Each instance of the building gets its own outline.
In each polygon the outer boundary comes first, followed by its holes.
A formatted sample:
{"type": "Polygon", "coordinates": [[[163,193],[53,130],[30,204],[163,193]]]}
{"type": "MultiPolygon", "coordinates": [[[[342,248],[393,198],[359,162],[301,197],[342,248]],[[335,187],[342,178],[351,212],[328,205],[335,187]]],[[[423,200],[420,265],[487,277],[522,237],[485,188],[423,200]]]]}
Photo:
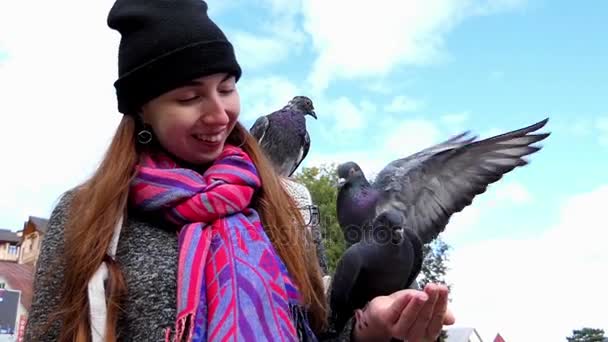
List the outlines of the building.
{"type": "Polygon", "coordinates": [[[18,337],[22,336],[23,331],[32,301],[34,269],[32,265],[19,264],[15,262],[4,261],[0,261],[0,342],[11,336],[18,337]]]}
{"type": "Polygon", "coordinates": [[[35,265],[38,259],[38,257],[42,240],[47,231],[48,221],[47,219],[31,216],[30,216],[24,224],[20,246],[21,248],[21,252],[19,258],[19,263],[24,264],[35,265]]]}
{"type": "Polygon", "coordinates": [[[481,342],[483,341],[476,329],[471,327],[450,327],[446,328],[447,336],[446,342],[481,342]]]}
{"type": "Polygon", "coordinates": [[[18,262],[19,258],[19,247],[21,240],[21,236],[16,233],[6,229],[0,229],[0,261],[18,262]]]}
{"type": "Polygon", "coordinates": [[[42,240],[47,232],[48,220],[40,217],[30,216],[24,224],[22,231],[16,232],[0,228],[0,341],[21,341],[23,337],[23,330],[26,323],[32,300],[34,272],[40,251],[42,240]]]}

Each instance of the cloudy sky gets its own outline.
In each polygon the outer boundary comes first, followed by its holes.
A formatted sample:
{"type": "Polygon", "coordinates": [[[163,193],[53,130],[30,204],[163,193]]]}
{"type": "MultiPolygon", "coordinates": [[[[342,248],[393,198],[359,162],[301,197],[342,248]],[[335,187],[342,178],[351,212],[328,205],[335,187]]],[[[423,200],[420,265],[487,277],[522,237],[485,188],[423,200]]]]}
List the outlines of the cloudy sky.
{"type": "MultiPolygon", "coordinates": [[[[406,155],[468,128],[483,137],[529,125],[549,116],[548,130],[553,133],[528,167],[514,171],[452,219],[444,236],[452,246],[449,280],[454,284],[452,308],[459,326],[475,326],[486,340],[499,332],[509,341],[561,341],[575,328],[586,326],[608,329],[606,314],[608,303],[608,249],[604,248],[608,235],[603,215],[608,201],[608,82],[608,54],[606,16],[608,3],[599,1],[531,0],[383,0],[371,1],[265,0],[209,0],[210,14],[234,42],[244,73],[239,88],[243,102],[242,121],[249,127],[258,116],[279,108],[295,95],[304,94],[313,98],[320,119],[308,121],[313,145],[306,165],[355,160],[371,175],[392,159],[406,155]]],[[[33,1],[4,1],[0,5],[0,140],[3,161],[0,182],[0,227],[17,230],[29,215],[48,216],[61,193],[86,178],[97,164],[120,118],[116,108],[112,83],[116,76],[117,33],[106,27],[106,16],[112,1],[37,0],[33,1]]]]}

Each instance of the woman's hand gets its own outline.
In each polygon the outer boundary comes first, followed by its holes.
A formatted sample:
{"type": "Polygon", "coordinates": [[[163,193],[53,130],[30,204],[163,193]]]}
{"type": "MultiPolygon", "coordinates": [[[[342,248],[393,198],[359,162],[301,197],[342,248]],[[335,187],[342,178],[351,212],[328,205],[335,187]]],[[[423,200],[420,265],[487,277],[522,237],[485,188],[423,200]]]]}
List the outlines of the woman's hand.
{"type": "Polygon", "coordinates": [[[379,296],[372,299],[364,309],[355,311],[356,320],[354,333],[355,341],[389,341],[393,338],[410,342],[431,342],[437,339],[443,326],[453,324],[455,320],[453,315],[447,308],[448,288],[444,285],[428,284],[423,291],[409,289],[398,291],[388,296],[379,296]]]}

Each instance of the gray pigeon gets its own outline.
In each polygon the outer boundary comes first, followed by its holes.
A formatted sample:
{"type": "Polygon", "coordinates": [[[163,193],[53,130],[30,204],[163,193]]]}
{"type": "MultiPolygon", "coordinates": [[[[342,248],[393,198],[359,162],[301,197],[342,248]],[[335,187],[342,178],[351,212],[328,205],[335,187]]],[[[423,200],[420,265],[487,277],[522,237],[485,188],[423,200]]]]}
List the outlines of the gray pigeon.
{"type": "Polygon", "coordinates": [[[276,170],[281,176],[288,177],[292,175],[307,155],[310,147],[310,138],[307,129],[305,116],[309,115],[317,119],[311,99],[305,96],[295,96],[288,104],[281,109],[272,113],[258,118],[254,123],[250,129],[250,133],[255,137],[268,158],[271,162],[276,170]]]}
{"type": "Polygon", "coordinates": [[[528,127],[479,141],[474,137],[466,139],[467,132],[405,158],[392,161],[378,175],[374,183],[370,184],[357,164],[351,161],[338,166],[338,175],[342,181],[337,200],[338,220],[347,241],[350,245],[338,261],[331,286],[330,307],[339,330],[354,312],[376,296],[387,295],[406,288],[415,281],[420,272],[423,259],[422,246],[432,241],[443,231],[451,216],[471,204],[475,196],[486,191],[488,185],[497,181],[506,173],[528,162],[521,157],[537,152],[541,147],[529,146],[546,138],[551,133],[529,134],[545,126],[547,119],[528,127]]]}
{"type": "Polygon", "coordinates": [[[402,221],[426,244],[436,238],[445,228],[451,216],[471,204],[476,196],[485,192],[489,184],[496,182],[505,174],[528,163],[523,157],[539,151],[541,147],[531,145],[548,137],[550,133],[530,134],[544,127],[548,118],[530,126],[476,142],[476,137],[467,137],[468,131],[441,143],[404,158],[392,161],[378,174],[373,184],[368,181],[359,166],[352,161],[340,165],[337,169],[341,184],[337,200],[337,215],[347,243],[352,244],[359,240],[362,232],[379,213],[393,208],[403,216],[402,221]]]}
{"type": "Polygon", "coordinates": [[[414,282],[421,269],[423,258],[422,243],[412,231],[403,228],[402,217],[398,211],[390,209],[379,214],[372,224],[372,228],[363,235],[360,241],[356,242],[346,250],[339,260],[334,273],[329,297],[331,310],[335,324],[336,331],[341,331],[344,325],[353,314],[355,310],[363,308],[365,304],[377,296],[387,295],[406,288],[414,282]]]}

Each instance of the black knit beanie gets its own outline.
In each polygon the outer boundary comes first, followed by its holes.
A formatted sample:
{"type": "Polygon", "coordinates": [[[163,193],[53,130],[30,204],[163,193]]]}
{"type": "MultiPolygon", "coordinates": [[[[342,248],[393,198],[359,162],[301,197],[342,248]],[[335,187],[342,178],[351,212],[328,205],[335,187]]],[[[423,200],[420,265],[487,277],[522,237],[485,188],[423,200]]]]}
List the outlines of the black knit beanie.
{"type": "Polygon", "coordinates": [[[208,16],[206,3],[201,0],[117,0],[110,11],[107,20],[108,26],[121,34],[118,58],[119,79],[114,83],[117,92],[118,110],[125,114],[134,114],[146,102],[166,92],[183,85],[193,79],[219,72],[227,72],[239,79],[241,75],[241,69],[236,59],[233,47],[219,27],[208,16]]]}

